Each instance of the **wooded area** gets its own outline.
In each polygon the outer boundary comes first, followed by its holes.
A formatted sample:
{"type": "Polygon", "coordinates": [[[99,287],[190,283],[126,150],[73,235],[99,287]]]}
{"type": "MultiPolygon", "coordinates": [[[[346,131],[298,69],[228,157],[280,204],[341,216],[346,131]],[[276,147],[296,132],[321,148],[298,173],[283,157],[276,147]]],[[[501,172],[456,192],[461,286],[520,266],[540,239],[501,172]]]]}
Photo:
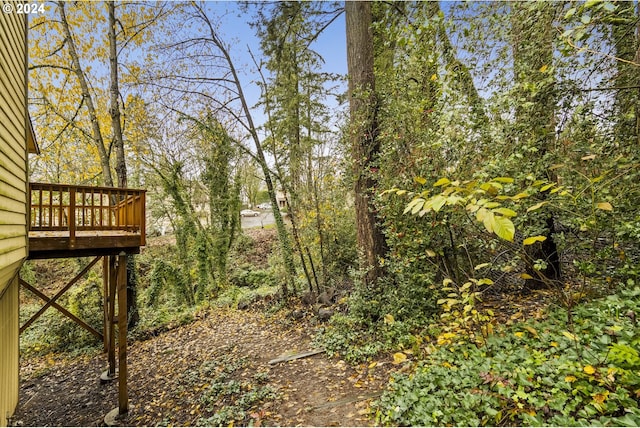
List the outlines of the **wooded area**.
{"type": "MultiPolygon", "coordinates": [[[[190,322],[202,311],[257,309],[279,313],[314,337],[312,347],[368,371],[385,361],[390,363],[385,391],[369,403],[368,423],[383,425],[640,425],[640,300],[640,6],[633,2],[589,0],[550,2],[319,2],[237,3],[235,9],[252,27],[260,41],[259,53],[222,34],[220,8],[209,2],[55,2],[29,20],[29,109],[42,154],[31,159],[31,182],[146,189],[148,247],[129,265],[129,322],[139,340],[190,322]],[[257,263],[250,255],[259,244],[244,231],[240,211],[265,203],[273,216],[275,243],[257,263]],[[337,31],[346,35],[337,48],[347,52],[348,75],[327,72],[316,46],[321,35],[337,31]],[[246,94],[257,88],[261,96],[255,106],[246,94]]],[[[258,412],[269,393],[236,411],[210,405],[190,424],[221,425],[277,422],[258,412]]],[[[100,290],[91,274],[66,303],[89,319],[100,319],[100,290]]],[[[23,339],[23,356],[65,349],[70,327],[57,322],[46,345],[37,331],[23,339]]],[[[24,266],[22,277],[43,275],[37,263],[24,266]]],[[[78,332],[80,347],[93,342],[78,332]]]]}

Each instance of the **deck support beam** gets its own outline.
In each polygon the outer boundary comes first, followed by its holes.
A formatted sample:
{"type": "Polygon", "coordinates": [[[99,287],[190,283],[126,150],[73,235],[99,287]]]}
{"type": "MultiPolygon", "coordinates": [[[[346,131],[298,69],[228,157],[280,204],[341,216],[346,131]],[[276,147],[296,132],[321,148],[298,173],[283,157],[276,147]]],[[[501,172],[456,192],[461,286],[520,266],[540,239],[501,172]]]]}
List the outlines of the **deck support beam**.
{"type": "Polygon", "coordinates": [[[127,301],[127,252],[122,252],[117,255],[100,256],[96,257],[79,273],[51,298],[33,286],[22,279],[19,279],[20,284],[35,295],[42,299],[45,303],[19,330],[21,334],[46,311],[49,307],[53,307],[90,333],[102,342],[107,355],[108,367],[107,371],[103,376],[103,380],[116,379],[116,343],[117,345],[118,409],[114,409],[119,416],[127,413],[129,408],[127,379],[128,375],[127,360],[127,328],[128,324],[127,301]],[[96,264],[102,258],[103,278],[103,306],[104,324],[102,333],[98,331],[56,302],[63,295],[96,264]],[[116,337],[115,326],[118,325],[116,337]]]}
{"type": "Polygon", "coordinates": [[[125,415],[128,411],[128,394],[127,379],[128,375],[127,358],[127,328],[128,324],[127,301],[127,254],[123,252],[118,255],[105,257],[103,264],[104,271],[103,276],[105,295],[104,305],[105,323],[104,345],[107,352],[108,369],[104,377],[108,379],[116,379],[116,343],[118,359],[117,369],[118,387],[118,407],[110,412],[105,418],[105,422],[109,425],[120,416],[125,415]],[[114,325],[118,325],[116,337],[114,325]],[[117,302],[117,315],[116,312],[116,300],[117,302]]]}
{"type": "MultiPolygon", "coordinates": [[[[34,293],[45,300],[45,305],[35,314],[20,328],[19,332],[22,333],[35,321],[51,306],[53,306],[67,316],[71,315],[67,310],[63,311],[61,307],[56,302],[59,298],[81,278],[96,264],[101,257],[97,257],[91,262],[53,297],[49,298],[40,292],[34,293]]],[[[102,336],[93,329],[88,330],[92,334],[98,333],[96,337],[100,340],[102,340],[102,336]]],[[[77,323],[84,328],[87,328],[86,322],[77,323]]],[[[71,319],[77,322],[77,317],[71,317],[71,319]]],[[[24,284],[29,284],[24,281],[19,280],[24,284]]],[[[27,289],[33,291],[31,286],[27,289]]]]}
{"type": "MultiPolygon", "coordinates": [[[[43,293],[25,281],[20,278],[19,281],[22,286],[52,306],[66,316],[97,338],[99,340],[103,340],[103,335],[76,316],[58,304],[43,293]]],[[[20,334],[29,326],[25,324],[20,330],[20,334]]]]}

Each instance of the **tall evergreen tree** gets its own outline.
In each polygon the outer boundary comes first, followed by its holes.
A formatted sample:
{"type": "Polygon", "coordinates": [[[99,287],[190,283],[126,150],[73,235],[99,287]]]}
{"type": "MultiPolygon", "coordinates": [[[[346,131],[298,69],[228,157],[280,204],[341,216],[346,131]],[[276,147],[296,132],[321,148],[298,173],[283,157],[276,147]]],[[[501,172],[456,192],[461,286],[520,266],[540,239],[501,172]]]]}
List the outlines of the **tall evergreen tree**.
{"type": "Polygon", "coordinates": [[[300,263],[311,286],[311,279],[301,235],[305,232],[301,226],[307,213],[315,210],[315,235],[320,243],[319,258],[324,261],[323,247],[324,239],[322,223],[318,168],[318,150],[331,130],[327,102],[330,96],[329,87],[336,76],[320,71],[324,60],[311,46],[323,30],[340,14],[340,9],[330,3],[308,2],[280,2],[260,6],[257,12],[258,18],[253,25],[261,41],[261,48],[266,57],[262,99],[262,103],[267,114],[267,121],[264,126],[267,131],[266,147],[274,157],[274,162],[279,184],[284,192],[290,216],[293,237],[300,259],[300,263]]]}

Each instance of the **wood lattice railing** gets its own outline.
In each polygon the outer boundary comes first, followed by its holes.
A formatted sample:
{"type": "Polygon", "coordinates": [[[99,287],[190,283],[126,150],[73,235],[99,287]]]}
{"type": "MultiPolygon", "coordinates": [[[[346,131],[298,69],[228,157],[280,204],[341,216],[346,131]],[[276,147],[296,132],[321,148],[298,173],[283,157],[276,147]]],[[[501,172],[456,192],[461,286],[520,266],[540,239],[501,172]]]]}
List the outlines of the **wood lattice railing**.
{"type": "Polygon", "coordinates": [[[145,227],[145,190],[40,183],[29,183],[30,213],[29,231],[68,231],[70,239],[74,239],[77,232],[86,231],[94,231],[99,232],[118,231],[135,233],[141,235],[141,244],[144,245],[145,227]]]}

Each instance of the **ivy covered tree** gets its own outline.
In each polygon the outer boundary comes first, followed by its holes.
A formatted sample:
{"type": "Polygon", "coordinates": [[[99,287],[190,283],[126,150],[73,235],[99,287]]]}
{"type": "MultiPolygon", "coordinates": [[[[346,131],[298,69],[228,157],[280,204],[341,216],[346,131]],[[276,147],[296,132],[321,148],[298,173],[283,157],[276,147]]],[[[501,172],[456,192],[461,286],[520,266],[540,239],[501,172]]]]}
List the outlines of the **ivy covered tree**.
{"type": "MultiPolygon", "coordinates": [[[[535,177],[556,181],[556,177],[550,169],[554,157],[553,148],[556,139],[557,107],[558,100],[556,79],[553,73],[553,62],[555,31],[554,25],[559,7],[553,3],[513,3],[511,7],[513,63],[515,106],[514,129],[512,137],[517,151],[522,154],[521,161],[513,168],[522,168],[535,177]]],[[[533,288],[547,287],[552,283],[560,279],[560,256],[554,238],[555,229],[553,213],[549,212],[541,218],[533,220],[529,227],[535,229],[533,233],[547,238],[541,243],[530,246],[527,256],[528,287],[533,288]]]]}
{"type": "Polygon", "coordinates": [[[378,121],[379,103],[376,92],[374,66],[374,42],[372,28],[373,19],[370,2],[345,2],[345,9],[349,87],[350,122],[348,132],[348,138],[350,143],[355,187],[355,202],[357,237],[358,245],[364,256],[367,283],[373,284],[384,274],[380,261],[387,253],[386,239],[380,227],[379,219],[373,204],[378,180],[380,145],[378,134],[378,121]]]}
{"type": "Polygon", "coordinates": [[[179,299],[190,306],[213,298],[227,287],[228,260],[231,248],[240,231],[240,189],[241,183],[239,166],[240,154],[237,146],[221,124],[209,112],[198,118],[182,118],[182,129],[165,130],[165,138],[171,136],[172,144],[159,140],[154,143],[154,153],[150,153],[147,163],[157,176],[160,187],[170,202],[172,215],[170,216],[176,237],[178,260],[155,260],[156,280],[152,286],[159,288],[171,284],[179,299]]]}

